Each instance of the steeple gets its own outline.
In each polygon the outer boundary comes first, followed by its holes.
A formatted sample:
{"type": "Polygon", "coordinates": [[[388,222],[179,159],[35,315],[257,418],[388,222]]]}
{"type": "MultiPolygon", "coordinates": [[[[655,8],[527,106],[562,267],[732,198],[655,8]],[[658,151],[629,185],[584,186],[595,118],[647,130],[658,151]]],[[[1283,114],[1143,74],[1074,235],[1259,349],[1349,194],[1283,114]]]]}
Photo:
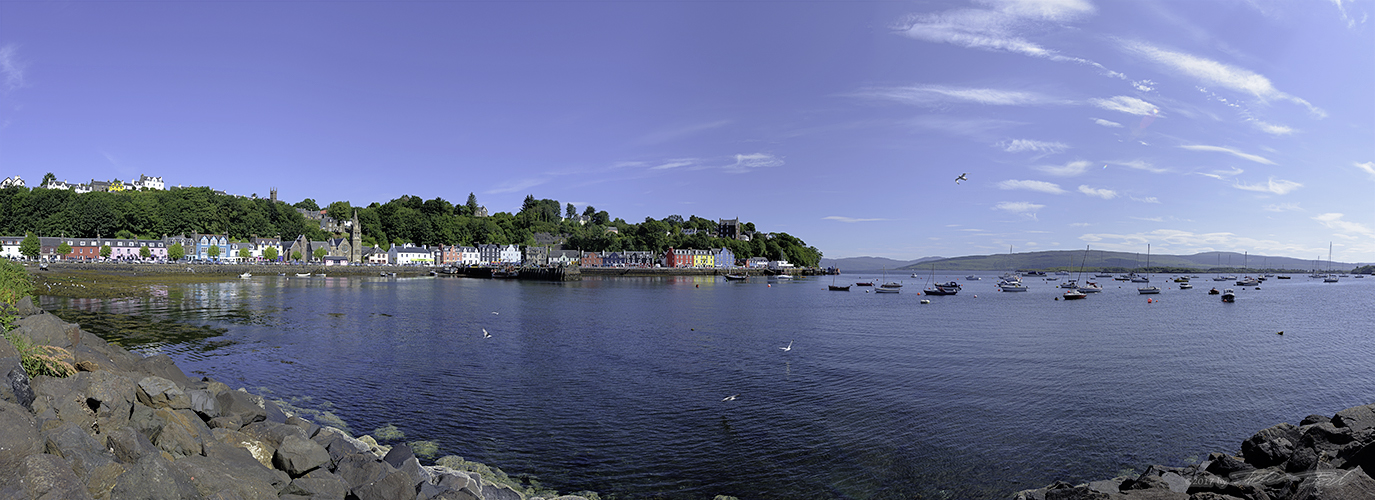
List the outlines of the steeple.
{"type": "Polygon", "coordinates": [[[351,226],[350,249],[349,261],[353,263],[362,263],[361,225],[358,218],[357,209],[354,209],[351,226]]]}

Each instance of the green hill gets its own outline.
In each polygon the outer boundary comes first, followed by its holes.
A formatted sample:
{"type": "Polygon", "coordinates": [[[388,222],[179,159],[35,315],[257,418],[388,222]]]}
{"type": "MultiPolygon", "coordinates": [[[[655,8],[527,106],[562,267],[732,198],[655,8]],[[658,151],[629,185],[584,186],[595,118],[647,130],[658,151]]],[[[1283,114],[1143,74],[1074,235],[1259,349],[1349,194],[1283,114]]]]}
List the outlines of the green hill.
{"type": "MultiPolygon", "coordinates": [[[[1086,255],[1082,250],[1049,251],[967,256],[928,261],[899,268],[906,270],[930,269],[933,265],[938,270],[985,271],[1037,270],[1043,271],[1076,270],[1082,265],[1085,271],[1106,271],[1110,272],[1141,271],[1146,263],[1146,254],[1089,250],[1086,255]]],[[[1273,256],[1250,256],[1235,252],[1207,252],[1191,255],[1150,255],[1150,271],[1206,272],[1213,270],[1232,272],[1264,269],[1278,272],[1289,271],[1300,272],[1314,268],[1315,261],[1273,256]]],[[[1330,263],[1323,261],[1316,264],[1319,268],[1343,271],[1352,269],[1355,265],[1344,263],[1330,263]]]]}

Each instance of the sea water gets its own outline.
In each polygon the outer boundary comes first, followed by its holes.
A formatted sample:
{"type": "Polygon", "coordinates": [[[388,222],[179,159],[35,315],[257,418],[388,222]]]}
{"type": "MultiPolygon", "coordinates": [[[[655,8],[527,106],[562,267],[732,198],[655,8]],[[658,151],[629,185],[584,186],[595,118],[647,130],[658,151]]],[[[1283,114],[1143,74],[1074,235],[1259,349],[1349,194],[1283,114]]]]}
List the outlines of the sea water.
{"type": "Polygon", "coordinates": [[[894,278],[869,275],[729,282],[717,277],[594,278],[565,283],[450,278],[268,277],[169,287],[147,300],[43,300],[44,308],[139,316],[208,327],[207,334],[140,341],[135,350],[170,354],[190,376],[202,375],[336,416],[356,434],[393,424],[405,437],[394,442],[434,441],[440,455],[459,455],[562,492],[589,490],[622,498],[709,498],[719,494],[750,498],[1007,498],[1014,490],[1114,476],[1153,464],[1185,466],[1213,451],[1237,452],[1241,441],[1264,428],[1375,401],[1374,279],[1345,279],[1332,285],[1301,276],[1248,289],[1197,278],[1189,291],[1156,275],[1160,295],[1138,295],[1137,284],[1100,279],[1105,291],[1078,301],[1056,300],[1062,291],[1049,281],[1027,278],[1028,293],[999,293],[992,276],[968,283],[960,273],[934,279],[965,283],[958,296],[921,296],[926,279],[907,277],[901,294],[828,291],[827,285],[894,278]],[[1207,291],[1237,287],[1237,301],[1229,305],[1207,291]]]}

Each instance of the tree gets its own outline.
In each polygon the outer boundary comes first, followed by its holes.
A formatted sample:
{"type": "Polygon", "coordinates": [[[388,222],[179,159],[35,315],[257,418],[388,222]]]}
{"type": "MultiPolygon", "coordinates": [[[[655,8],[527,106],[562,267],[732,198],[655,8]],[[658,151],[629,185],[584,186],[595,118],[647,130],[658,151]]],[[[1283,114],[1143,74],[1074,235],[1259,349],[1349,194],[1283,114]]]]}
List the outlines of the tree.
{"type": "Polygon", "coordinates": [[[353,207],[346,201],[337,201],[329,204],[326,208],[327,215],[332,218],[338,221],[344,221],[351,220],[353,212],[353,207]]]}
{"type": "Polygon", "coordinates": [[[251,255],[250,250],[246,247],[241,247],[239,250],[238,255],[240,259],[247,260],[251,255]]]}
{"type": "Polygon", "coordinates": [[[178,261],[185,256],[185,250],[181,243],[175,243],[168,248],[168,258],[172,261],[178,261]]]}
{"type": "Polygon", "coordinates": [[[146,246],[141,246],[139,252],[140,258],[147,259],[151,257],[151,252],[150,248],[146,246]]]}
{"type": "Polygon", "coordinates": [[[120,239],[135,239],[136,235],[130,231],[126,229],[121,229],[115,232],[115,238],[120,239]]]}
{"type": "Polygon", "coordinates": [[[111,247],[107,244],[100,246],[99,255],[103,258],[107,258],[111,255],[112,251],[111,247]]]}
{"type": "Polygon", "coordinates": [[[324,256],[328,253],[326,248],[320,247],[322,248],[316,248],[313,253],[315,260],[322,260],[324,256]]]}
{"type": "Polygon", "coordinates": [[[577,217],[577,212],[575,206],[571,203],[566,204],[566,218],[573,219],[577,217]]]}
{"type": "Polygon", "coordinates": [[[263,257],[267,260],[271,261],[275,261],[278,256],[278,252],[276,248],[271,246],[264,248],[263,253],[263,257]]]}
{"type": "Polygon", "coordinates": [[[293,250],[290,254],[290,256],[291,260],[296,261],[300,261],[302,257],[301,252],[297,250],[293,250]]]}
{"type": "Polygon", "coordinates": [[[467,213],[464,215],[474,216],[479,206],[476,197],[471,191],[465,205],[467,209],[467,213]]]}
{"type": "Polygon", "coordinates": [[[66,256],[72,252],[72,247],[68,243],[64,241],[58,246],[57,250],[57,254],[62,256],[66,256]]]}
{"type": "Polygon", "coordinates": [[[37,259],[41,250],[41,244],[39,238],[32,233],[28,233],[20,245],[20,253],[30,259],[37,259]]]}
{"type": "Polygon", "coordinates": [[[208,247],[207,252],[207,256],[213,259],[220,257],[220,246],[212,244],[208,247]]]}
{"type": "Polygon", "coordinates": [[[318,212],[320,208],[315,200],[311,198],[307,198],[293,205],[293,207],[305,210],[314,211],[318,212]]]}
{"type": "Polygon", "coordinates": [[[51,183],[57,180],[53,172],[49,172],[44,175],[39,185],[40,187],[47,186],[51,183]]]}

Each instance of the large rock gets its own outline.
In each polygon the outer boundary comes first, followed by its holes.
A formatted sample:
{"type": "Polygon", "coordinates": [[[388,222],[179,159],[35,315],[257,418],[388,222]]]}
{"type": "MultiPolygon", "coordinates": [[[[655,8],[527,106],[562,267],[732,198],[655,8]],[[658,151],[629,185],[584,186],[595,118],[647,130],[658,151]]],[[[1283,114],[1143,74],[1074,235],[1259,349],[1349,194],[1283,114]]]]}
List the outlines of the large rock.
{"type": "Polygon", "coordinates": [[[213,441],[205,444],[204,450],[205,456],[234,466],[238,473],[247,477],[253,477],[263,482],[270,484],[280,493],[291,481],[291,477],[285,472],[264,465],[251,455],[248,450],[213,441]]]}
{"type": "Polygon", "coordinates": [[[171,380],[157,376],[149,376],[141,379],[138,383],[137,397],[139,402],[154,409],[162,408],[175,409],[192,409],[191,399],[176,383],[171,380]]]}
{"type": "Polygon", "coordinates": [[[110,496],[113,499],[162,500],[200,500],[205,497],[195,486],[189,476],[160,455],[153,454],[145,456],[136,463],[127,465],[128,470],[118,478],[110,496]]]}
{"type": "Polygon", "coordinates": [[[189,408],[196,412],[203,419],[208,421],[220,416],[216,394],[210,391],[211,390],[197,390],[185,391],[190,403],[189,408]]]}
{"type": "Polygon", "coordinates": [[[245,500],[276,500],[280,492],[271,482],[265,481],[261,471],[246,469],[250,467],[261,469],[261,465],[254,460],[230,461],[203,456],[189,456],[173,462],[173,466],[180,469],[189,476],[192,483],[199,493],[207,497],[223,491],[232,492],[245,500]]]}
{"type": "Polygon", "coordinates": [[[5,382],[9,389],[10,398],[6,398],[7,400],[13,398],[12,402],[32,411],[32,405],[36,397],[35,391],[31,388],[31,383],[25,371],[21,365],[11,365],[11,367],[7,372],[5,382]]]}
{"type": "Polygon", "coordinates": [[[275,468],[286,472],[293,477],[299,477],[330,462],[330,455],[324,447],[295,433],[284,437],[281,443],[277,448],[272,461],[275,468]]]}
{"type": "Polygon", "coordinates": [[[273,458],[276,450],[274,446],[243,433],[225,428],[214,428],[212,432],[213,439],[218,442],[246,450],[256,461],[267,467],[271,467],[273,458]]]}
{"type": "Polygon", "coordinates": [[[123,427],[104,432],[106,443],[118,462],[128,464],[137,464],[143,457],[151,455],[159,455],[161,451],[143,434],[130,427],[123,427]]]}
{"type": "Polygon", "coordinates": [[[6,485],[18,487],[18,477],[17,472],[27,456],[42,453],[45,444],[40,436],[36,420],[32,414],[17,404],[0,400],[0,490],[6,485]]]}
{"type": "Polygon", "coordinates": [[[87,406],[94,411],[98,428],[102,430],[114,429],[128,425],[133,405],[136,398],[134,381],[124,376],[110,371],[99,371],[88,373],[81,373],[76,376],[86,381],[85,393],[87,406]]]}
{"type": "Polygon", "coordinates": [[[397,470],[371,454],[354,454],[345,456],[338,461],[334,472],[345,481],[352,490],[368,484],[380,481],[397,470]]]}
{"type": "Polygon", "coordinates": [[[1260,431],[1242,443],[1242,452],[1246,462],[1258,468],[1263,468],[1281,464],[1292,454],[1300,439],[1301,435],[1297,427],[1287,423],[1282,423],[1260,431]]]}
{"type": "Polygon", "coordinates": [[[15,328],[13,333],[26,337],[35,345],[47,345],[68,348],[81,340],[78,325],[67,323],[54,315],[46,314],[27,316],[14,322],[15,328]]]}
{"type": "Polygon", "coordinates": [[[63,459],[76,474],[81,477],[87,476],[95,469],[115,462],[115,455],[88,433],[72,424],[66,424],[44,433],[45,441],[45,453],[57,456],[63,459]]]}
{"type": "Polygon", "coordinates": [[[34,499],[71,500],[88,500],[92,498],[82,482],[61,458],[54,455],[42,453],[25,457],[20,466],[19,471],[21,489],[28,498],[34,499]]]}
{"type": "Polygon", "coordinates": [[[344,500],[350,490],[349,486],[341,477],[318,468],[302,477],[294,479],[282,493],[286,494],[297,495],[310,498],[314,500],[344,500]]]}
{"type": "Polygon", "coordinates": [[[1350,428],[1354,432],[1375,428],[1375,404],[1369,405],[1359,406],[1346,409],[1339,412],[1332,418],[1332,423],[1338,427],[1350,428]]]}
{"type": "Polygon", "coordinates": [[[256,422],[266,420],[267,414],[266,410],[256,402],[252,396],[242,391],[226,391],[217,395],[216,400],[220,416],[234,416],[245,426],[256,422]]]}
{"type": "Polygon", "coordinates": [[[170,380],[180,387],[187,388],[199,388],[197,384],[184,374],[181,369],[177,367],[171,358],[165,354],[160,354],[141,359],[135,366],[135,370],[146,375],[156,376],[170,380]]]}
{"type": "Polygon", "coordinates": [[[1375,481],[1360,469],[1339,471],[1335,470],[1316,473],[1304,480],[1290,498],[1294,500],[1367,500],[1375,498],[1375,481]]]}
{"type": "Polygon", "coordinates": [[[150,441],[160,449],[169,453],[174,457],[183,457],[202,454],[202,441],[212,436],[211,431],[194,413],[187,410],[174,411],[167,409],[158,409],[153,412],[153,430],[149,433],[150,441]]]}
{"type": "Polygon", "coordinates": [[[400,471],[394,471],[379,480],[355,487],[351,490],[359,500],[384,500],[407,499],[415,498],[418,490],[411,480],[410,476],[400,471]]]}

